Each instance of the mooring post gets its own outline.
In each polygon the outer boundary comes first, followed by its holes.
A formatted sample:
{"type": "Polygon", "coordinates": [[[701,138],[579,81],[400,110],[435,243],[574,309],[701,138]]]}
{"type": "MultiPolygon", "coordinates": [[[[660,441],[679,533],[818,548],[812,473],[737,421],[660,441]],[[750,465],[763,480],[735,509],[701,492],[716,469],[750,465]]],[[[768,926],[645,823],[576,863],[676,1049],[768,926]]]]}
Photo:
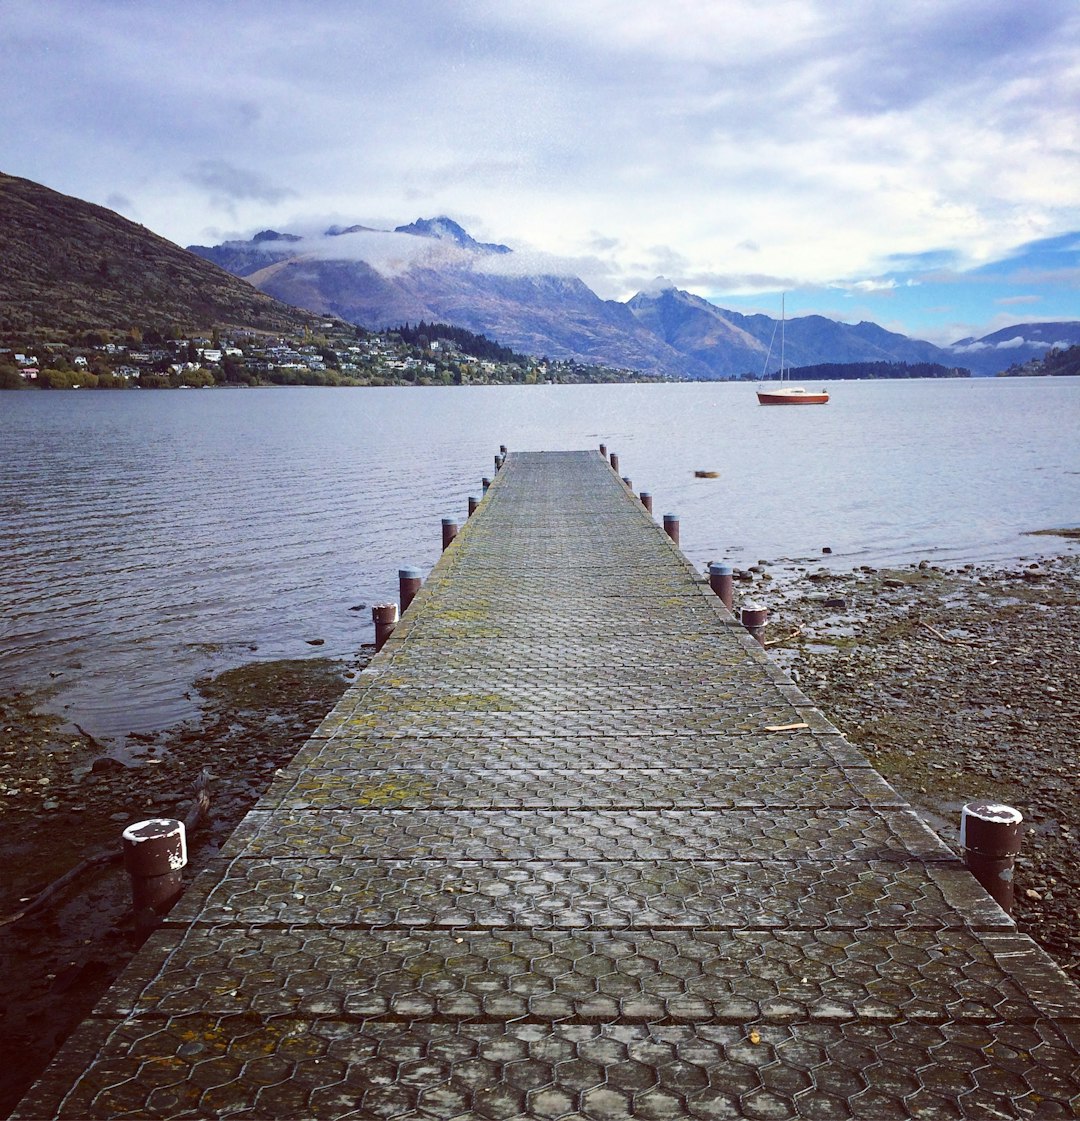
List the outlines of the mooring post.
{"type": "Polygon", "coordinates": [[[476,511],[479,505],[480,500],[473,496],[469,496],[468,501],[468,515],[471,517],[476,511]]]}
{"type": "Polygon", "coordinates": [[[728,610],[733,610],[733,574],[732,567],[725,563],[716,562],[709,565],[709,581],[711,589],[720,599],[728,610]]]}
{"type": "Polygon", "coordinates": [[[444,551],[455,538],[458,532],[458,524],[455,518],[442,518],[442,547],[444,551]]]}
{"type": "Polygon", "coordinates": [[[122,835],[123,861],[131,881],[134,916],[137,931],[141,936],[149,933],[180,896],[182,888],[182,874],[187,862],[186,831],[183,821],[162,818],[141,821],[124,828],[122,835]]]}
{"type": "Polygon", "coordinates": [[[599,446],[599,453],[602,458],[607,458],[607,448],[606,444],[602,443],[599,446]]]}
{"type": "Polygon", "coordinates": [[[973,802],[962,806],[960,837],[966,866],[1006,913],[1011,913],[1014,899],[1014,868],[1015,856],[1021,849],[1023,816],[1016,808],[999,803],[973,802]]]}
{"type": "Polygon", "coordinates": [[[398,621],[398,606],[395,602],[372,606],[372,617],[375,628],[375,648],[377,653],[382,648],[393,632],[398,621]]]}
{"type": "Polygon", "coordinates": [[[646,511],[652,514],[653,510],[653,500],[650,492],[642,491],[640,494],[640,500],[646,511]]]}
{"type": "Polygon", "coordinates": [[[747,603],[741,610],[740,620],[742,624],[757,641],[764,647],[765,643],[764,635],[768,619],[768,612],[766,608],[754,603],[747,603]]]}
{"type": "Polygon", "coordinates": [[[610,465],[617,475],[619,471],[619,458],[617,453],[611,452],[609,457],[610,465]]]}
{"type": "Polygon", "coordinates": [[[422,586],[422,575],[420,570],[411,566],[398,569],[399,581],[399,597],[402,613],[406,610],[422,586]]]}
{"type": "Polygon", "coordinates": [[[503,458],[508,454],[508,450],[507,445],[503,444],[499,448],[500,454],[503,458]]]}
{"type": "Polygon", "coordinates": [[[679,515],[672,513],[665,513],[663,516],[663,527],[666,533],[677,546],[680,541],[680,524],[679,515]]]}
{"type": "Polygon", "coordinates": [[[622,477],[622,481],[627,488],[632,490],[632,480],[628,477],[622,477]]]}
{"type": "Polygon", "coordinates": [[[489,488],[491,484],[491,479],[486,477],[482,478],[482,490],[486,493],[489,488]]]}
{"type": "Polygon", "coordinates": [[[501,469],[503,462],[501,455],[495,455],[494,460],[494,469],[496,473],[501,469]]]}

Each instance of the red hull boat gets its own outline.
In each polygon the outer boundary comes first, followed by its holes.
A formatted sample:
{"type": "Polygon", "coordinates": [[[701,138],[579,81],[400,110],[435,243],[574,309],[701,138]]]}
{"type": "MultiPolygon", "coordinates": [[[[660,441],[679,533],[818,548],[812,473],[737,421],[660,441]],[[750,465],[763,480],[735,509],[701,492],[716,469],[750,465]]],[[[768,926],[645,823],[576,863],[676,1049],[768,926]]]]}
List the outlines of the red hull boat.
{"type": "MultiPolygon", "coordinates": [[[[781,340],[780,366],[778,383],[757,390],[757,398],[760,405],[821,405],[829,402],[829,394],[823,388],[820,393],[809,392],[804,388],[788,384],[785,363],[785,331],[786,319],[784,293],[782,295],[782,311],[780,324],[781,340]]],[[[767,369],[772,347],[771,342],[765,363],[767,369]]]]}

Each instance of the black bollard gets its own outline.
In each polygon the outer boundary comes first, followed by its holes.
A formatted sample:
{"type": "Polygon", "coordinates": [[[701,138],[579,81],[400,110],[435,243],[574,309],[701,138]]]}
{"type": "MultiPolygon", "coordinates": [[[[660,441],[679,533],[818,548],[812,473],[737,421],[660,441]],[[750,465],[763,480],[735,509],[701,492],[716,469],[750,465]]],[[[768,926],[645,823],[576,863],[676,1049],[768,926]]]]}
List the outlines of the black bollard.
{"type": "Polygon", "coordinates": [[[131,881],[133,905],[137,932],[141,935],[148,934],[175,903],[182,891],[182,874],[187,862],[186,833],[184,823],[178,820],[161,818],[141,821],[125,828],[122,833],[123,861],[131,881]]]}
{"type": "Polygon", "coordinates": [[[1014,808],[1000,803],[972,802],[962,808],[960,838],[966,866],[1006,913],[1011,913],[1014,899],[1014,868],[1015,856],[1021,849],[1023,816],[1014,808]]]}

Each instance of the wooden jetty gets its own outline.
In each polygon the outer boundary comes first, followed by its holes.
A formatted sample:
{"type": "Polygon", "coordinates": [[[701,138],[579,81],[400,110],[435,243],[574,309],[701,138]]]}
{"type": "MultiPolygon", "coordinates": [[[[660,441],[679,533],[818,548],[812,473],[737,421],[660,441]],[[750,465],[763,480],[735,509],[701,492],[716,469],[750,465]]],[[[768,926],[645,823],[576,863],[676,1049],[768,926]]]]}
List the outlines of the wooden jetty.
{"type": "Polygon", "coordinates": [[[379,654],[238,829],[214,866],[203,872],[20,1106],[17,1118],[886,1118],[1076,1116],[1078,992],[984,891],[959,860],[766,656],[608,465],[596,452],[511,454],[379,654]]]}

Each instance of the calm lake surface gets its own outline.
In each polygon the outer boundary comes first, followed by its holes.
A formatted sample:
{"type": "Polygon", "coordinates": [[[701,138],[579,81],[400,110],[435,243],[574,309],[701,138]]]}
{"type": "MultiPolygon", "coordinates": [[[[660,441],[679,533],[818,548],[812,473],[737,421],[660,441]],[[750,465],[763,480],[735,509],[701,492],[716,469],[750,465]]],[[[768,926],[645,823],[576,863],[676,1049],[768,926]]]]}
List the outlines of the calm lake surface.
{"type": "Polygon", "coordinates": [[[592,448],[603,442],[620,455],[620,470],[653,494],[656,514],[679,513],[684,551],[700,567],[711,561],[829,564],[837,569],[928,560],[941,564],[1032,558],[1073,548],[1061,538],[1023,536],[1028,530],[1080,525],[1080,378],[835,383],[825,408],[760,408],[750,387],[726,384],[365,389],[284,388],[228,391],[0,394],[0,689],[53,687],[51,705],[101,738],[164,727],[196,711],[192,682],[203,674],[252,660],[349,654],[372,637],[370,611],[349,609],[397,598],[398,566],[431,567],[440,552],[440,518],[464,513],[502,442],[514,450],[592,448]],[[695,480],[694,469],[718,470],[719,480],[695,480]]]}

